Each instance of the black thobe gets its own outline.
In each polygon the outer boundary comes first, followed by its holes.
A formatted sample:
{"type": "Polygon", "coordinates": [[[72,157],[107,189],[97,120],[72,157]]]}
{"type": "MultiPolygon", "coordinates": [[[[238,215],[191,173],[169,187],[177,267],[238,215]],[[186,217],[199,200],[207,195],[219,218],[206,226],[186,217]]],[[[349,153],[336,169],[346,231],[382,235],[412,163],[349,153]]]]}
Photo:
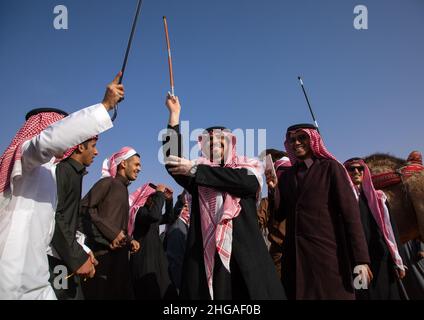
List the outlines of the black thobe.
{"type": "MultiPolygon", "coordinates": [[[[370,267],[373,274],[373,278],[367,290],[357,290],[356,293],[357,298],[361,300],[399,300],[400,298],[397,277],[395,274],[395,264],[385,241],[382,233],[375,220],[369,207],[365,196],[363,192],[359,198],[359,204],[362,223],[368,247],[371,263],[370,267]]],[[[391,216],[390,217],[391,223],[400,254],[403,256],[402,251],[403,249],[399,241],[399,236],[396,225],[391,216]]]]}
{"type": "MultiPolygon", "coordinates": [[[[86,262],[89,257],[82,247],[76,240],[76,233],[79,228],[79,210],[81,198],[82,184],[83,177],[86,172],[84,165],[71,158],[67,158],[58,164],[56,168],[57,195],[58,199],[55,217],[55,229],[51,244],[54,249],[59,255],[60,259],[49,256],[49,265],[52,273],[51,282],[55,276],[52,272],[56,265],[66,265],[69,274],[77,270],[86,262]]],[[[79,276],[73,276],[68,279],[68,289],[58,289],[53,286],[56,295],[58,299],[83,299],[79,276]]]]}
{"type": "Polygon", "coordinates": [[[328,159],[315,159],[309,169],[301,175],[297,174],[302,170],[299,163],[290,168],[282,174],[279,185],[280,197],[280,207],[276,215],[277,219],[282,220],[286,217],[286,236],[283,244],[282,267],[282,278],[285,288],[290,299],[355,299],[352,276],[354,265],[369,263],[368,253],[364,233],[362,229],[358,204],[343,166],[336,161],[328,159]]]}
{"type": "Polygon", "coordinates": [[[84,233],[87,237],[86,243],[89,248],[93,250],[95,257],[99,261],[94,278],[82,283],[84,295],[87,299],[129,299],[133,297],[133,293],[130,282],[129,253],[129,247],[127,246],[112,250],[109,246],[122,229],[126,235],[127,231],[129,212],[129,197],[127,187],[129,183],[128,179],[117,174],[116,178],[109,177],[101,179],[94,185],[81,202],[81,216],[84,233]]]}
{"type": "Polygon", "coordinates": [[[149,299],[153,300],[164,299],[177,299],[177,293],[175,288],[170,279],[168,272],[168,264],[162,242],[159,236],[159,225],[174,222],[173,205],[172,199],[166,201],[166,210],[162,216],[162,209],[165,202],[165,197],[163,192],[157,192],[151,196],[152,203],[149,207],[147,204],[139,209],[135,217],[133,237],[141,244],[141,249],[137,252],[131,255],[131,269],[135,292],[135,299],[149,299]]]}
{"type": "MultiPolygon", "coordinates": [[[[189,192],[192,197],[190,224],[183,267],[182,284],[180,295],[181,299],[211,299],[207,283],[204,261],[204,255],[200,216],[198,187],[200,186],[212,188],[219,192],[226,193],[240,198],[241,211],[237,217],[232,220],[233,224],[232,254],[230,260],[230,274],[224,267],[217,253],[215,257],[215,262],[213,280],[214,299],[285,299],[284,290],[278,278],[276,271],[261,234],[258,225],[256,210],[256,194],[259,186],[256,176],[249,173],[247,169],[239,169],[198,165],[196,175],[192,177],[186,176],[173,176],[177,183],[189,192]]],[[[179,132],[179,125],[168,131],[173,140],[169,143],[178,143],[178,147],[170,148],[171,155],[181,155],[181,137],[178,133],[177,140],[175,132],[179,132]]]]}

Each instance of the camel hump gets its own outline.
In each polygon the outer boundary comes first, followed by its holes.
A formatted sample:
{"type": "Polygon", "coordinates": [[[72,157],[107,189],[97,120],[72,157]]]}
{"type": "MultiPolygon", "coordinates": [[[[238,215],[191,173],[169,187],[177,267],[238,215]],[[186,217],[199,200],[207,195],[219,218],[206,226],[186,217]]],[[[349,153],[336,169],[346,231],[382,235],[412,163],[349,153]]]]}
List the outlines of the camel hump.
{"type": "Polygon", "coordinates": [[[399,158],[389,154],[383,153],[374,153],[364,158],[364,162],[366,163],[370,170],[372,174],[377,174],[385,172],[392,172],[397,170],[402,167],[406,166],[407,164],[406,160],[399,158]]]}

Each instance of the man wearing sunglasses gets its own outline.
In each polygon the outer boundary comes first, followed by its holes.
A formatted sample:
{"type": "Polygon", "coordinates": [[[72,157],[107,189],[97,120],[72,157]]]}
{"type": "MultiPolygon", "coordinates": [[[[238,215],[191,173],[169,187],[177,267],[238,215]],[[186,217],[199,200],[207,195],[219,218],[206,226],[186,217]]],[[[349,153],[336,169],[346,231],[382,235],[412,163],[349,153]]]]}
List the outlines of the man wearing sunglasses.
{"type": "Polygon", "coordinates": [[[356,189],[358,196],[361,220],[368,246],[368,249],[371,261],[371,268],[374,278],[367,290],[358,290],[356,293],[358,299],[365,300],[400,300],[399,289],[397,279],[402,279],[405,275],[405,267],[399,250],[402,247],[400,243],[397,228],[388,210],[385,194],[380,190],[375,190],[372,183],[370,171],[364,161],[359,158],[353,158],[346,161],[344,164],[356,189]]]}
{"type": "Polygon", "coordinates": [[[280,196],[280,205],[275,218],[282,220],[286,219],[286,238],[283,244],[282,267],[282,280],[288,295],[289,299],[355,299],[352,277],[354,270],[358,270],[361,276],[362,281],[367,283],[373,278],[368,266],[369,260],[367,247],[360,219],[359,210],[353,189],[345,169],[326,149],[315,126],[308,124],[301,124],[288,127],[286,137],[285,148],[293,165],[280,176],[278,185],[280,196]]]}

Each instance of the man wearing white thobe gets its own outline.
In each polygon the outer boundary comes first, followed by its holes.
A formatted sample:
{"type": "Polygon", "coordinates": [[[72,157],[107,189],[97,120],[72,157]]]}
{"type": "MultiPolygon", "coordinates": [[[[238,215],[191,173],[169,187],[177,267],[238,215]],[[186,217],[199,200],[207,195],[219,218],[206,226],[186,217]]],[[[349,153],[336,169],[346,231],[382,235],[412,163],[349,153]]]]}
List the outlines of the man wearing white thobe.
{"type": "Polygon", "coordinates": [[[118,83],[120,74],[108,85],[103,102],[76,112],[58,121],[58,110],[37,110],[26,120],[38,121],[37,125],[27,125],[22,128],[0,159],[0,299],[57,299],[49,282],[49,268],[47,256],[55,225],[55,213],[57,201],[57,190],[55,174],[57,159],[63,155],[66,150],[112,127],[112,122],[107,111],[113,108],[124,95],[124,87],[118,83]],[[49,126],[41,122],[43,116],[47,115],[49,126]],[[22,142],[16,143],[20,138],[22,142]]]}

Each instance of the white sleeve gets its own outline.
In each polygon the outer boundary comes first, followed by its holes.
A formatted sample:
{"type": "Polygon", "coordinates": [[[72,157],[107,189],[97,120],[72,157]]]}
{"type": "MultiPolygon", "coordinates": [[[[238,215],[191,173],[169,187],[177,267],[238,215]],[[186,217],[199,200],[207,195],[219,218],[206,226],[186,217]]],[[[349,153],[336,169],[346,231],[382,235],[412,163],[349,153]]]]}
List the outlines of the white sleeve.
{"type": "Polygon", "coordinates": [[[30,170],[39,165],[49,162],[55,155],[64,153],[70,148],[85,141],[90,138],[109,129],[113,126],[111,119],[103,104],[97,104],[73,113],[48,127],[39,134],[23,144],[22,149],[23,170],[30,170]]]}
{"type": "Polygon", "coordinates": [[[86,235],[79,231],[76,232],[76,237],[77,241],[82,247],[83,249],[87,254],[92,251],[90,248],[85,245],[85,243],[86,235]]]}

